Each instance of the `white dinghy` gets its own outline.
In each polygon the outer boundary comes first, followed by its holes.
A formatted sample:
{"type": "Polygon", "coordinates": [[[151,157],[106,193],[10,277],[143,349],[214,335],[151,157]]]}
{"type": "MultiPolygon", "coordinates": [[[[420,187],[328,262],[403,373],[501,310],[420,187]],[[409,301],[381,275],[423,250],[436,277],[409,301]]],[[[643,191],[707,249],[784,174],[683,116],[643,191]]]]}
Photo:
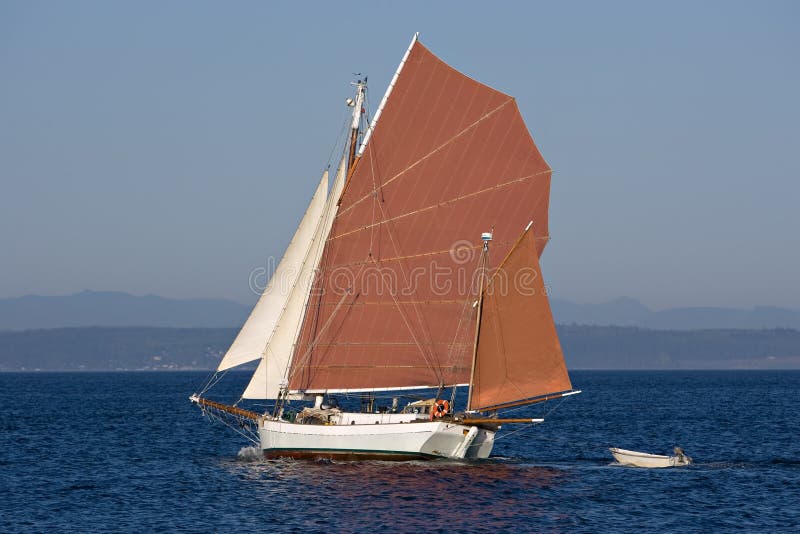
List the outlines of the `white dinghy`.
{"type": "Polygon", "coordinates": [[[609,449],[616,460],[621,465],[648,468],[660,468],[681,466],[685,466],[692,463],[692,459],[684,453],[683,449],[679,447],[674,447],[674,456],[659,455],[622,449],[616,448],[609,449]]]}

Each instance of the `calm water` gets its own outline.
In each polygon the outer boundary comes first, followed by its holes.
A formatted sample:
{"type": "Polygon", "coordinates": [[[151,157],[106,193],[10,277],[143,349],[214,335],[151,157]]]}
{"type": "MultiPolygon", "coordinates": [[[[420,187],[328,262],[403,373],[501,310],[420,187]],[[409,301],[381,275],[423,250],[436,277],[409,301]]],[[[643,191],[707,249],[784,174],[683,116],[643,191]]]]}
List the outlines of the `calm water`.
{"type": "MultiPolygon", "coordinates": [[[[744,529],[758,531],[796,531],[800,526],[800,372],[572,372],[573,383],[585,392],[562,403],[540,426],[503,437],[497,442],[492,459],[483,462],[333,463],[266,461],[239,453],[247,443],[225,427],[209,423],[186,398],[205,375],[201,373],[147,374],[0,374],[0,531],[101,530],[152,531],[230,531],[246,529],[293,532],[390,530],[424,532],[483,531],[668,531],[744,529]],[[645,470],[613,466],[608,446],[667,453],[677,443],[697,462],[689,468],[645,470]]],[[[244,377],[238,375],[216,392],[223,397],[241,387],[244,377]]]]}

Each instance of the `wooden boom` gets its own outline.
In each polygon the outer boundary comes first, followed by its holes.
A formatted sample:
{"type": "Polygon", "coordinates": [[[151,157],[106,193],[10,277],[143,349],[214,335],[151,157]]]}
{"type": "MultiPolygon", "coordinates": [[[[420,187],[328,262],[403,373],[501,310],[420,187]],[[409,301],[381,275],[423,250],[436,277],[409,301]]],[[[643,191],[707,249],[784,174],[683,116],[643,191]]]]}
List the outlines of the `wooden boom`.
{"type": "Polygon", "coordinates": [[[490,411],[525,405],[533,404],[552,400],[581,393],[581,390],[571,390],[569,391],[546,395],[534,398],[500,404],[483,407],[479,408],[478,411],[490,411]]]}
{"type": "Polygon", "coordinates": [[[256,421],[262,420],[263,416],[255,412],[209,400],[194,395],[189,398],[190,400],[198,405],[212,408],[256,421]]]}
{"type": "Polygon", "coordinates": [[[493,418],[464,418],[457,422],[467,425],[484,425],[488,424],[493,425],[512,424],[529,423],[540,423],[544,422],[544,419],[538,418],[509,418],[505,419],[493,418]]]}

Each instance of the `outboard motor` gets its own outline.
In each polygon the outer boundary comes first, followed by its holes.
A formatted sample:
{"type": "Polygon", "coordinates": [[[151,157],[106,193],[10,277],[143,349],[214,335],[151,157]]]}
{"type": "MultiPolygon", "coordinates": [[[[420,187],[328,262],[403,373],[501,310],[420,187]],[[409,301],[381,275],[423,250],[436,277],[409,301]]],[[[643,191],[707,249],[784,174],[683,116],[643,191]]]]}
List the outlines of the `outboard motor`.
{"type": "Polygon", "coordinates": [[[680,447],[675,446],[674,449],[674,453],[679,463],[685,465],[692,464],[692,458],[685,454],[684,450],[680,447]]]}

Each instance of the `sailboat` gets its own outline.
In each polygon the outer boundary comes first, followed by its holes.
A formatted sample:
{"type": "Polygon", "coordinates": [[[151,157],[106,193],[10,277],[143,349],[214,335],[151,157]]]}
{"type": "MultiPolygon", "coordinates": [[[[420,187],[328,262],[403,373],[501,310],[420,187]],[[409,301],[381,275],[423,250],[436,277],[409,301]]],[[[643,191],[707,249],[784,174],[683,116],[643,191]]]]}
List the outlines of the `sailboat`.
{"type": "Polygon", "coordinates": [[[189,398],[210,416],[237,420],[236,429],[248,427],[265,457],[353,459],[482,459],[491,455],[496,433],[505,425],[542,423],[543,418],[503,417],[518,408],[575,394],[564,361],[538,262],[548,240],[548,208],[551,171],[528,132],[514,98],[461,74],[432,53],[414,35],[371,121],[365,109],[366,79],[356,81],[347,141],[331,184],[325,170],[296,231],[268,285],[208,383],[189,398]],[[239,401],[231,405],[209,399],[207,392],[230,369],[251,362],[259,362],[239,401]],[[246,409],[241,403],[269,400],[266,411],[246,409]]]}

